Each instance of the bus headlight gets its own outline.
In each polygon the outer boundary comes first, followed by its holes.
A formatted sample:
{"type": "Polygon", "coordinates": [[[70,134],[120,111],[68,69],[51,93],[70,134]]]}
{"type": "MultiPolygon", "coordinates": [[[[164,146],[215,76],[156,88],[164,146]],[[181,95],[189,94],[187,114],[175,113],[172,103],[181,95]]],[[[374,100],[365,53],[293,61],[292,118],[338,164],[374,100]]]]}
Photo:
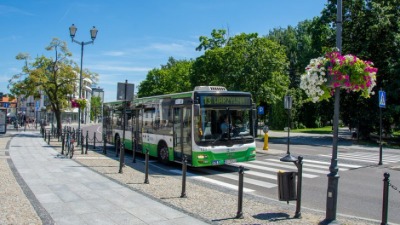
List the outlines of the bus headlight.
{"type": "Polygon", "coordinates": [[[256,150],[253,150],[251,153],[252,155],[256,155],[256,150]]]}
{"type": "Polygon", "coordinates": [[[197,158],[200,159],[206,159],[209,157],[206,155],[198,155],[197,158]]]}

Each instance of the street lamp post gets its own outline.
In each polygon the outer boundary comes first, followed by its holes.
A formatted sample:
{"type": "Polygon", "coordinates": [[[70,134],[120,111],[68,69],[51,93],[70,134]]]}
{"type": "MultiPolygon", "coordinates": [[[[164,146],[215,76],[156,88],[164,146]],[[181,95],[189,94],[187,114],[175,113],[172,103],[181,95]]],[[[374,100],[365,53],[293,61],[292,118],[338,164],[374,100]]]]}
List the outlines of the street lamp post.
{"type": "MultiPolygon", "coordinates": [[[[95,39],[97,35],[98,30],[97,30],[94,25],[93,27],[90,31],[90,33],[92,41],[84,42],[83,41],[81,42],[77,41],[74,39],[77,29],[73,23],[72,26],[69,27],[70,34],[72,41],[73,42],[78,44],[81,45],[81,62],[80,69],[79,88],[79,98],[81,98],[82,86],[82,81],[83,59],[84,45],[91,44],[93,44],[95,39]]],[[[82,108],[78,107],[78,132],[80,131],[81,117],[81,109],[82,108]]]]}
{"type": "MultiPolygon", "coordinates": [[[[340,101],[340,87],[336,87],[334,95],[335,99],[334,104],[333,132],[332,154],[330,168],[329,166],[330,173],[326,176],[328,176],[327,201],[326,202],[326,218],[319,224],[329,224],[331,225],[340,223],[336,219],[337,208],[338,190],[339,176],[338,159],[338,133],[339,123],[340,101]]],[[[337,8],[336,31],[336,46],[339,50],[340,53],[342,49],[342,0],[337,0],[337,8]]]]}

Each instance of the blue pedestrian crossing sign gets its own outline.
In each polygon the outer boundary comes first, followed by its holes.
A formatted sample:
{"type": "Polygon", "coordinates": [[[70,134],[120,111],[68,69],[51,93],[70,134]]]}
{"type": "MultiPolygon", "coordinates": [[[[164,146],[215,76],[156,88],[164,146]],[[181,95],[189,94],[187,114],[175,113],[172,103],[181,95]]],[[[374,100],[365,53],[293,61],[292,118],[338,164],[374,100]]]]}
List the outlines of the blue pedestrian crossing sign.
{"type": "Polygon", "coordinates": [[[379,91],[379,107],[381,108],[385,108],[386,106],[386,92],[384,91],[379,91]]]}
{"type": "Polygon", "coordinates": [[[264,115],[264,107],[263,106],[259,106],[258,109],[258,114],[260,115],[264,115]]]}

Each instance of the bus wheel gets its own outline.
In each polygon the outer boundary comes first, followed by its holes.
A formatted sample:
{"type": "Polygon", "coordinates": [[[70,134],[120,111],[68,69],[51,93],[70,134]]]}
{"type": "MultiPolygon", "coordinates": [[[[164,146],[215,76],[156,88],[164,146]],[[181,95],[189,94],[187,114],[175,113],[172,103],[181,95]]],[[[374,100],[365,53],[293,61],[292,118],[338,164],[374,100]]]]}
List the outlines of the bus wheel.
{"type": "Polygon", "coordinates": [[[168,163],[169,160],[168,155],[168,147],[165,143],[161,143],[158,147],[158,158],[159,162],[164,163],[168,163]]]}

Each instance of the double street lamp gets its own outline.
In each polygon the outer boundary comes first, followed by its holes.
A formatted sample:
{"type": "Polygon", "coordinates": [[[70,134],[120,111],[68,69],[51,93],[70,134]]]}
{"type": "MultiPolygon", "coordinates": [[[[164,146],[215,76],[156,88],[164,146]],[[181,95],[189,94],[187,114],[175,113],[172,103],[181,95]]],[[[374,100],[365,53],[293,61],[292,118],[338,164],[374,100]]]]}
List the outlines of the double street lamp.
{"type": "MultiPolygon", "coordinates": [[[[81,62],[80,69],[79,88],[79,98],[81,98],[82,86],[82,79],[83,61],[83,57],[84,45],[91,44],[93,44],[95,39],[97,35],[98,30],[97,30],[94,25],[93,27],[90,31],[90,33],[92,41],[85,42],[81,41],[83,42],[76,41],[74,38],[77,30],[77,28],[73,23],[72,26],[69,27],[70,34],[72,41],[73,42],[78,44],[81,45],[81,62]]],[[[82,108],[78,107],[78,131],[80,131],[81,117],[81,109],[82,108]]]]}

